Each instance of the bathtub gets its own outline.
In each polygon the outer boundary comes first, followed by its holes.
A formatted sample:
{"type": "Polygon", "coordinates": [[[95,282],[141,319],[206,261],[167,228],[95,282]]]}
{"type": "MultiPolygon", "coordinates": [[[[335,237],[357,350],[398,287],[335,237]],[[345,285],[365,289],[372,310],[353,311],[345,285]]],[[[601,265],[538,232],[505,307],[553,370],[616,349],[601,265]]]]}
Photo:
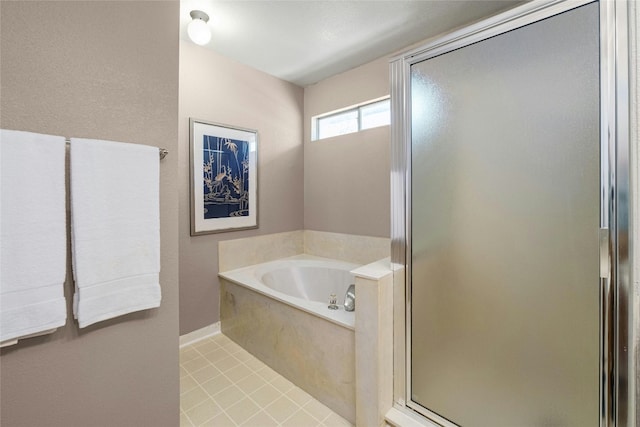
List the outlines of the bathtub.
{"type": "Polygon", "coordinates": [[[360,265],[343,261],[335,260],[304,254],[221,273],[218,275],[227,280],[304,311],[350,329],[354,330],[355,320],[355,312],[348,312],[344,310],[344,299],[349,285],[356,281],[351,271],[361,266],[360,265]],[[328,308],[330,294],[336,294],[338,309],[332,310],[328,308]]]}
{"type": "Polygon", "coordinates": [[[354,276],[349,272],[359,265],[307,255],[300,255],[220,273],[220,320],[222,332],[270,367],[349,421],[355,424],[355,312],[346,312],[342,304],[349,284],[354,283],[354,276]],[[329,294],[336,294],[339,310],[328,310],[329,294]]]}

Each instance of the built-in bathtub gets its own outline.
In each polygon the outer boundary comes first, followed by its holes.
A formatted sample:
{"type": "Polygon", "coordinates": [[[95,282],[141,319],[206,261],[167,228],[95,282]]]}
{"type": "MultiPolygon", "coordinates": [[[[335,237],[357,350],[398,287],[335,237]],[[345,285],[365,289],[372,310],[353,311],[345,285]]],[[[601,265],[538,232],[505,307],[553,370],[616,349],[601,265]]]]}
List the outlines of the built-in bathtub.
{"type": "Polygon", "coordinates": [[[355,313],[345,311],[343,307],[345,295],[350,284],[354,284],[355,278],[351,271],[360,266],[353,263],[303,254],[295,256],[220,273],[220,277],[253,290],[264,295],[353,330],[355,322],[355,313]],[[332,294],[336,296],[338,309],[333,310],[328,308],[329,299],[332,294]]]}
{"type": "Polygon", "coordinates": [[[360,265],[303,254],[220,273],[221,293],[221,330],[227,335],[261,360],[349,421],[355,423],[355,312],[345,312],[343,305],[344,297],[348,287],[355,279],[351,271],[360,265]],[[336,294],[338,309],[331,311],[328,307],[330,294],[336,294]]]}

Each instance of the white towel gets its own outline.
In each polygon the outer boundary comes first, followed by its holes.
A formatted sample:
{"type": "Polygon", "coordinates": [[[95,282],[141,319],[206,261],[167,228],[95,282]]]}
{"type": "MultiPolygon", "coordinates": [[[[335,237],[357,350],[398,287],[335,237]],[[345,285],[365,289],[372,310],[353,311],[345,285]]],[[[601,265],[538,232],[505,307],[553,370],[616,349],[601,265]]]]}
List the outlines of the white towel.
{"type": "Polygon", "coordinates": [[[0,240],[0,342],[54,330],[66,323],[66,305],[63,286],[66,272],[65,150],[65,138],[3,129],[0,133],[0,240]]]}
{"type": "Polygon", "coordinates": [[[132,312],[160,306],[161,292],[159,282],[160,260],[159,211],[159,165],[158,148],[148,146],[105,141],[72,138],[70,150],[72,249],[76,291],[74,297],[74,314],[82,328],[97,322],[132,312]]]}

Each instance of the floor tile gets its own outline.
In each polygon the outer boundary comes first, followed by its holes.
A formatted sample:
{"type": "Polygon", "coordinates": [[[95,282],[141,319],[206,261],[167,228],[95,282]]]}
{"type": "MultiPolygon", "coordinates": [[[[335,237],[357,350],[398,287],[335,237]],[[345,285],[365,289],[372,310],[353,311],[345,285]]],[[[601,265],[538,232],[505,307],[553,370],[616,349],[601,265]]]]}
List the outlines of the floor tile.
{"type": "Polygon", "coordinates": [[[324,421],[324,425],[334,427],[353,427],[353,425],[348,421],[338,415],[334,413],[331,413],[324,421]]]}
{"type": "Polygon", "coordinates": [[[194,348],[190,347],[186,347],[182,349],[181,349],[179,353],[179,359],[181,364],[188,361],[193,359],[199,356],[199,354],[194,348]]]}
{"type": "Polygon", "coordinates": [[[234,357],[241,361],[245,363],[248,361],[255,360],[255,357],[250,354],[249,352],[245,351],[240,351],[242,352],[237,352],[233,354],[234,357]]]}
{"type": "Polygon", "coordinates": [[[303,406],[310,401],[313,397],[298,387],[294,387],[286,393],[287,397],[289,398],[299,405],[303,406]]]}
{"type": "Polygon", "coordinates": [[[269,416],[266,412],[260,411],[242,424],[242,427],[276,427],[281,425],[269,416]]]}
{"type": "Polygon", "coordinates": [[[189,375],[189,372],[181,366],[180,367],[180,378],[184,377],[185,376],[189,375]]]}
{"type": "Polygon", "coordinates": [[[216,349],[210,352],[204,353],[204,357],[208,360],[213,364],[215,365],[216,364],[222,360],[227,358],[231,356],[227,351],[221,348],[216,349]]]}
{"type": "Polygon", "coordinates": [[[213,396],[222,391],[233,384],[231,381],[223,375],[220,375],[200,385],[209,395],[213,396]]]}
{"type": "Polygon", "coordinates": [[[318,427],[321,423],[302,409],[300,409],[289,418],[282,423],[282,427],[318,427]]]}
{"type": "Polygon", "coordinates": [[[226,414],[223,413],[216,416],[210,420],[201,425],[200,427],[236,427],[236,423],[229,418],[226,414]]]}
{"type": "Polygon", "coordinates": [[[277,399],[271,404],[264,409],[268,414],[278,422],[282,422],[288,418],[300,408],[299,406],[285,396],[282,396],[277,399]]]}
{"type": "Polygon", "coordinates": [[[208,399],[186,412],[188,417],[194,425],[199,426],[206,421],[224,412],[222,410],[214,401],[208,399]]]}
{"type": "Polygon", "coordinates": [[[210,363],[208,360],[201,356],[197,356],[197,357],[193,359],[183,363],[180,365],[183,367],[190,373],[194,372],[205,367],[209,365],[210,363]]]}
{"type": "Polygon", "coordinates": [[[268,384],[268,383],[265,379],[254,373],[251,374],[240,380],[236,382],[236,386],[240,388],[245,394],[250,394],[254,392],[264,386],[268,384]]]}
{"type": "Polygon", "coordinates": [[[247,360],[243,361],[248,367],[255,371],[257,371],[261,370],[265,368],[270,369],[262,362],[258,359],[252,356],[247,360]]]}
{"type": "Polygon", "coordinates": [[[279,374],[268,366],[266,366],[261,369],[255,372],[266,380],[269,381],[275,380],[274,379],[279,376],[279,374]]]}
{"type": "Polygon", "coordinates": [[[293,383],[292,383],[285,378],[281,376],[277,376],[276,378],[271,381],[271,384],[282,392],[286,393],[294,387],[293,383]]]}
{"type": "Polygon", "coordinates": [[[194,345],[194,348],[201,354],[205,354],[220,349],[220,346],[216,343],[212,341],[206,341],[203,343],[198,343],[194,345]]]}
{"type": "Polygon", "coordinates": [[[182,394],[198,386],[198,383],[190,376],[186,376],[180,379],[180,394],[182,394]]]}
{"type": "Polygon", "coordinates": [[[194,427],[194,426],[188,418],[186,414],[183,412],[181,412],[180,417],[180,427],[194,427]]]}
{"type": "Polygon", "coordinates": [[[217,404],[224,408],[228,408],[241,400],[246,397],[246,394],[242,391],[235,385],[231,385],[213,396],[213,400],[215,400],[217,404]]]}
{"type": "Polygon", "coordinates": [[[313,399],[303,406],[304,410],[309,413],[315,418],[323,422],[332,412],[330,409],[318,401],[313,399]]]}
{"type": "Polygon", "coordinates": [[[216,367],[212,365],[208,365],[203,368],[196,371],[190,374],[193,379],[200,384],[201,384],[222,374],[216,367]]]}
{"type": "Polygon", "coordinates": [[[262,407],[265,407],[272,403],[277,399],[282,396],[282,393],[274,387],[268,384],[250,394],[251,399],[253,400],[262,407]]]}
{"type": "Polygon", "coordinates": [[[181,405],[181,415],[180,422],[182,427],[224,426],[261,427],[349,427],[349,423],[235,343],[224,335],[219,334],[180,349],[181,405]]]}
{"type": "Polygon", "coordinates": [[[230,369],[240,365],[242,362],[232,356],[227,356],[227,357],[214,363],[212,363],[216,368],[224,372],[228,371],[230,369]]]}
{"type": "Polygon", "coordinates": [[[217,343],[221,346],[233,342],[232,340],[225,335],[223,334],[218,334],[212,337],[211,336],[211,340],[217,343]]]}
{"type": "Polygon", "coordinates": [[[248,376],[253,374],[252,370],[243,364],[241,364],[225,371],[225,375],[233,382],[238,382],[248,376]]]}
{"type": "Polygon", "coordinates": [[[181,409],[186,412],[209,398],[206,392],[200,387],[195,388],[186,392],[180,396],[181,409]]]}
{"type": "Polygon", "coordinates": [[[237,424],[240,425],[246,421],[261,410],[253,401],[248,398],[244,398],[232,406],[225,409],[226,414],[237,424]]]}

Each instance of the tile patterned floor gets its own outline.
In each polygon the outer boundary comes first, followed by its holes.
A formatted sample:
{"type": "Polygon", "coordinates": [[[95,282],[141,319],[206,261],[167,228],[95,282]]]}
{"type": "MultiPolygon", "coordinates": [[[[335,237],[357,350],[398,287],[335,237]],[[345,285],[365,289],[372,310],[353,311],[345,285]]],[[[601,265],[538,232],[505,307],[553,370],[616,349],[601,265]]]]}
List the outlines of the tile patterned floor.
{"type": "Polygon", "coordinates": [[[292,427],[349,427],[351,424],[270,368],[222,334],[214,336],[180,349],[180,383],[181,427],[213,426],[218,427],[269,427],[273,426],[292,427]]]}

